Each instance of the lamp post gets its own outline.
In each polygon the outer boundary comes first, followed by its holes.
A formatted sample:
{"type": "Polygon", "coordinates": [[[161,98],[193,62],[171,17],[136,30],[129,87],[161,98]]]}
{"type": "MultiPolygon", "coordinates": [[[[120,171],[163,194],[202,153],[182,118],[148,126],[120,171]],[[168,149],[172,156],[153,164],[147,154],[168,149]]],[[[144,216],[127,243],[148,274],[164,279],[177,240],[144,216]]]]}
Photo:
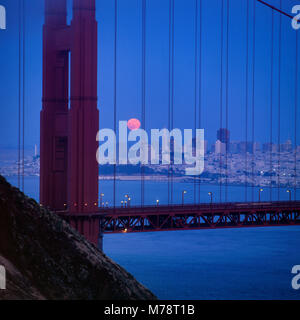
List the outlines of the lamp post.
{"type": "Polygon", "coordinates": [[[156,203],[158,207],[159,205],[159,200],[156,200],[156,203]]]}
{"type": "Polygon", "coordinates": [[[126,208],[127,203],[129,208],[130,205],[130,203],[131,197],[130,199],[129,194],[125,194],[124,196],[126,199],[124,202],[126,208]]]}
{"type": "Polygon", "coordinates": [[[182,205],[184,205],[184,196],[187,192],[188,191],[184,190],[182,192],[182,205]]]}
{"type": "Polygon", "coordinates": [[[100,193],[100,205],[102,208],[102,202],[104,195],[104,193],[100,193]]]}
{"type": "Polygon", "coordinates": [[[290,189],[289,189],[285,192],[289,193],[289,201],[291,201],[291,197],[292,193],[290,189]]]}
{"type": "Polygon", "coordinates": [[[261,192],[263,192],[263,189],[261,187],[259,190],[259,202],[261,202],[261,192]]]}
{"type": "Polygon", "coordinates": [[[124,201],[122,199],[121,204],[122,209],[123,207],[124,201]]]}
{"type": "Polygon", "coordinates": [[[213,200],[213,193],[212,192],[208,192],[208,194],[210,197],[210,203],[212,206],[213,200]]]}

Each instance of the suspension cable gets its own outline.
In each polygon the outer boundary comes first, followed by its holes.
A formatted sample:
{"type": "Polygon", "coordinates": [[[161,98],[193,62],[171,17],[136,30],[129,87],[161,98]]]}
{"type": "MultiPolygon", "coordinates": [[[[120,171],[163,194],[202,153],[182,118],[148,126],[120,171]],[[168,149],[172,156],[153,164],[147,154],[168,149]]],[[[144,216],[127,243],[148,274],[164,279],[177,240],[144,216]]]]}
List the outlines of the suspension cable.
{"type": "MultiPolygon", "coordinates": [[[[202,103],[202,0],[200,0],[199,7],[199,91],[199,97],[198,99],[199,103],[199,107],[198,124],[199,128],[201,128],[202,116],[202,109],[201,111],[202,103]]],[[[201,199],[201,178],[199,175],[198,184],[199,184],[198,189],[198,199],[200,205],[201,199]]]]}
{"type": "MultiPolygon", "coordinates": [[[[282,15],[280,15],[279,20],[279,43],[278,68],[278,152],[277,150],[278,158],[277,179],[277,184],[278,196],[277,194],[278,202],[280,199],[280,173],[281,153],[280,141],[281,139],[281,123],[280,119],[281,115],[281,55],[282,29],[282,15]]],[[[280,0],[280,11],[282,8],[282,0],[280,0]]]]}
{"type": "MultiPolygon", "coordinates": [[[[198,87],[197,89],[198,79],[197,80],[198,72],[198,0],[195,0],[195,50],[194,57],[195,61],[194,68],[194,120],[195,140],[195,148],[196,146],[196,139],[197,119],[197,99],[198,95],[197,93],[198,87]]],[[[193,180],[194,184],[194,205],[196,202],[196,186],[197,178],[195,175],[193,180]]]]}
{"type": "Polygon", "coordinates": [[[25,68],[26,48],[26,27],[25,0],[23,0],[23,94],[22,98],[23,108],[22,130],[22,189],[23,193],[25,191],[24,186],[24,170],[25,152],[25,88],[26,90],[25,84],[26,72],[25,68]]]}
{"type": "MultiPolygon", "coordinates": [[[[117,48],[118,25],[118,0],[115,0],[115,14],[114,12],[115,25],[114,32],[115,30],[114,39],[114,125],[114,132],[116,132],[117,126],[117,48]]],[[[113,170],[114,174],[113,185],[113,204],[115,210],[116,204],[116,153],[115,156],[113,170]]]]}
{"type": "MultiPolygon", "coordinates": [[[[168,90],[169,92],[168,115],[168,126],[170,132],[173,128],[173,119],[174,97],[174,0],[169,0],[169,86],[168,90]]],[[[173,166],[172,161],[168,168],[168,205],[173,204],[173,166]]]]}
{"type": "Polygon", "coordinates": [[[228,142],[229,142],[227,138],[229,138],[228,123],[228,111],[229,91],[229,12],[230,8],[229,3],[230,0],[227,0],[227,16],[226,37],[226,104],[225,108],[226,108],[225,112],[226,132],[226,144],[225,165],[226,169],[225,192],[225,202],[229,201],[228,200],[228,149],[229,147],[228,142]]]}
{"type": "Polygon", "coordinates": [[[20,190],[20,185],[21,165],[21,52],[22,48],[21,47],[21,43],[22,15],[22,0],[19,0],[19,9],[18,7],[19,13],[19,58],[19,65],[18,86],[18,187],[20,190]]]}
{"type": "MultiPolygon", "coordinates": [[[[221,29],[221,49],[220,60],[221,64],[220,69],[221,70],[220,75],[220,129],[222,129],[223,123],[223,57],[224,51],[223,46],[224,34],[223,36],[224,22],[224,4],[222,0],[221,9],[221,25],[220,23],[221,29]]],[[[219,156],[219,184],[220,202],[222,202],[222,150],[218,150],[220,151],[219,156]]]]}
{"type": "MultiPolygon", "coordinates": [[[[145,108],[145,94],[146,86],[145,88],[146,76],[146,0],[143,0],[142,3],[142,80],[142,95],[141,99],[142,99],[141,103],[142,107],[142,126],[144,130],[146,129],[145,108]]],[[[145,186],[145,168],[143,163],[141,161],[141,203],[142,207],[144,206],[145,186]]]]}
{"type": "Polygon", "coordinates": [[[272,181],[273,163],[273,156],[272,152],[273,146],[273,92],[274,64],[274,11],[272,11],[272,26],[271,33],[272,31],[271,40],[271,74],[270,95],[270,144],[269,148],[270,160],[270,201],[272,201],[272,197],[273,197],[272,193],[273,187],[272,181]]]}
{"type": "Polygon", "coordinates": [[[297,194],[297,146],[297,118],[298,114],[297,110],[298,106],[298,70],[299,66],[298,55],[298,42],[299,44],[298,37],[298,32],[295,32],[296,36],[296,57],[295,76],[295,96],[294,125],[294,146],[295,144],[294,153],[294,199],[296,202],[297,194]]]}
{"type": "Polygon", "coordinates": [[[246,81],[245,108],[245,158],[245,202],[247,202],[248,194],[247,196],[248,190],[248,155],[247,151],[248,147],[248,97],[249,77],[249,1],[247,1],[247,19],[246,25],[247,23],[246,30],[246,81]]]}
{"type": "MultiPolygon", "coordinates": [[[[172,87],[171,98],[172,96],[171,111],[171,130],[173,130],[174,126],[174,27],[175,29],[174,22],[174,11],[175,5],[174,0],[172,0],[172,87]]],[[[171,168],[171,204],[173,204],[173,180],[174,172],[173,168],[174,156],[172,157],[171,168]]],[[[174,139],[172,142],[172,152],[174,155],[174,139]]]]}
{"type": "Polygon", "coordinates": [[[252,57],[253,61],[252,76],[252,161],[251,165],[252,185],[252,203],[254,200],[254,159],[255,161],[254,155],[255,151],[254,148],[255,128],[255,69],[256,59],[255,55],[256,43],[256,0],[253,0],[253,44],[252,57]]]}

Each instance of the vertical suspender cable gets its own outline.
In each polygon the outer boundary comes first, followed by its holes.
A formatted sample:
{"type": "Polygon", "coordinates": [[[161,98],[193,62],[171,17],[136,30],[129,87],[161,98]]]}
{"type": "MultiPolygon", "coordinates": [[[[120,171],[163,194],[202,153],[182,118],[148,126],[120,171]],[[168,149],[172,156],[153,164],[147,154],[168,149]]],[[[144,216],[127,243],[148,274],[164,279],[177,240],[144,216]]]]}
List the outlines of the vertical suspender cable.
{"type": "Polygon", "coordinates": [[[249,1],[247,1],[247,16],[246,37],[246,82],[245,103],[245,151],[245,202],[247,202],[248,194],[247,196],[248,190],[248,153],[247,155],[248,147],[248,96],[249,76],[249,1]]]}
{"type": "MultiPolygon", "coordinates": [[[[115,30],[114,39],[114,125],[114,132],[116,132],[117,122],[117,71],[117,42],[118,22],[117,18],[118,19],[117,15],[118,11],[118,0],[115,0],[115,18],[114,16],[115,22],[115,27],[114,32],[115,30]]],[[[117,158],[115,153],[114,171],[113,188],[113,204],[115,210],[116,204],[116,158],[117,158]]]]}
{"type": "MultiPolygon", "coordinates": [[[[170,132],[171,126],[171,63],[172,65],[171,61],[172,41],[172,20],[172,0],[169,0],[169,70],[168,89],[168,128],[170,132]]],[[[170,170],[171,166],[169,164],[168,166],[168,205],[170,205],[170,170]]]]}
{"type": "MultiPolygon", "coordinates": [[[[197,88],[198,82],[198,78],[197,80],[198,74],[198,0],[195,0],[195,50],[194,57],[195,61],[194,70],[194,120],[195,140],[195,148],[196,146],[196,139],[197,119],[197,101],[198,93],[197,95],[198,86],[197,88]]],[[[196,204],[196,186],[197,178],[198,177],[194,176],[194,204],[196,204]]]]}
{"type": "MultiPolygon", "coordinates": [[[[169,80],[168,89],[169,93],[168,112],[168,128],[170,132],[173,128],[173,109],[174,87],[174,0],[169,0],[169,80]]],[[[168,166],[168,205],[173,202],[173,168],[172,163],[168,166]]]]}
{"type": "MultiPolygon", "coordinates": [[[[222,0],[221,9],[221,25],[220,23],[221,29],[221,46],[220,63],[221,61],[220,72],[220,129],[222,128],[223,122],[223,50],[223,39],[224,19],[224,4],[222,0]]],[[[220,198],[220,202],[222,202],[222,150],[218,150],[220,151],[219,156],[219,186],[220,198]]]]}
{"type": "MultiPolygon", "coordinates": [[[[280,199],[280,165],[281,161],[280,156],[281,150],[280,146],[281,130],[281,123],[280,119],[281,115],[281,48],[282,34],[281,36],[282,30],[282,15],[280,15],[279,20],[279,46],[278,67],[278,116],[278,152],[277,150],[278,158],[277,179],[277,194],[278,202],[280,199]]],[[[280,0],[280,11],[282,8],[282,0],[280,0]]]]}
{"type": "Polygon", "coordinates": [[[227,16],[226,37],[226,104],[225,108],[226,108],[225,114],[226,130],[226,145],[225,162],[226,172],[225,191],[225,202],[229,201],[228,200],[228,149],[229,147],[227,138],[228,128],[228,110],[229,90],[229,1],[231,0],[227,0],[227,16]]]}
{"type": "Polygon", "coordinates": [[[297,151],[296,153],[297,147],[297,120],[298,112],[297,114],[298,100],[298,72],[299,66],[298,59],[298,51],[299,53],[298,46],[298,32],[295,32],[296,36],[296,52],[295,81],[295,101],[294,120],[294,169],[294,199],[296,202],[297,196],[297,151]]]}
{"type": "MultiPolygon", "coordinates": [[[[173,130],[174,126],[174,6],[175,8],[174,0],[172,0],[172,73],[171,71],[172,76],[171,83],[172,83],[171,90],[171,130],[173,130]]],[[[173,204],[173,173],[174,175],[173,169],[173,165],[174,157],[172,158],[171,167],[171,204],[173,204]]],[[[172,150],[174,154],[174,140],[172,144],[172,150]]]]}
{"type": "Polygon", "coordinates": [[[274,64],[274,12],[272,9],[272,28],[271,33],[272,31],[271,40],[271,74],[270,95],[270,144],[269,148],[270,158],[270,201],[272,201],[272,190],[273,190],[272,186],[272,182],[273,162],[272,164],[273,158],[272,154],[273,144],[273,92],[274,64]]]}
{"type": "MultiPolygon", "coordinates": [[[[170,132],[171,124],[171,31],[172,33],[171,29],[172,9],[172,0],[169,0],[169,68],[168,73],[169,71],[168,78],[168,128],[170,132]]],[[[170,205],[170,165],[168,165],[168,205],[170,205]]]]}
{"type": "MultiPolygon", "coordinates": [[[[142,101],[141,100],[142,110],[142,126],[144,130],[146,129],[145,116],[145,86],[146,76],[145,78],[146,72],[146,0],[142,0],[142,80],[142,93],[141,97],[142,101]]],[[[141,163],[141,202],[142,208],[144,205],[145,183],[145,168],[143,163],[141,163]]]]}
{"type": "Polygon", "coordinates": [[[22,10],[22,0],[19,0],[19,9],[18,7],[19,13],[19,63],[18,61],[19,65],[18,86],[18,135],[18,187],[20,190],[21,182],[20,184],[21,166],[21,49],[22,51],[21,44],[21,32],[22,26],[21,28],[22,18],[21,14],[22,10]]]}
{"type": "MultiPolygon", "coordinates": [[[[198,97],[199,105],[198,123],[198,127],[201,128],[202,112],[201,108],[202,104],[202,0],[200,0],[199,7],[199,99],[198,97]]],[[[199,182],[198,191],[198,199],[200,205],[201,199],[201,178],[199,175],[198,184],[199,182]]]]}
{"type": "Polygon", "coordinates": [[[252,57],[253,61],[252,76],[252,161],[251,166],[252,184],[252,188],[251,192],[252,196],[252,203],[254,200],[254,154],[255,152],[254,147],[255,127],[255,69],[256,59],[255,55],[256,43],[256,0],[253,0],[253,38],[252,57]]]}
{"type": "Polygon", "coordinates": [[[26,90],[25,83],[25,76],[26,78],[25,70],[25,66],[26,46],[26,28],[25,5],[25,0],[23,0],[23,9],[22,7],[23,13],[23,63],[23,76],[22,95],[22,102],[23,106],[22,119],[22,190],[24,193],[24,171],[25,151],[25,88],[26,90]]]}

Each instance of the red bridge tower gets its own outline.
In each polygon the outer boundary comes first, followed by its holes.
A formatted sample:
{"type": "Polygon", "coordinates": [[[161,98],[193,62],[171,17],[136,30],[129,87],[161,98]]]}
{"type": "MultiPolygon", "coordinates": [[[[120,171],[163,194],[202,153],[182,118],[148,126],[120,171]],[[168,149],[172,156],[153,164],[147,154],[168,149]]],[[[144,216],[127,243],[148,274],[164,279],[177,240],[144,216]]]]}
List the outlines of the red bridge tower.
{"type": "Polygon", "coordinates": [[[96,159],[97,144],[96,137],[99,126],[99,113],[97,109],[97,23],[95,19],[95,0],[73,0],[73,16],[71,25],[67,25],[67,11],[66,0],[45,0],[45,23],[43,33],[43,106],[41,113],[41,160],[40,183],[40,200],[41,204],[55,210],[62,210],[67,209],[71,213],[88,213],[95,212],[98,207],[98,165],[96,159]]]}

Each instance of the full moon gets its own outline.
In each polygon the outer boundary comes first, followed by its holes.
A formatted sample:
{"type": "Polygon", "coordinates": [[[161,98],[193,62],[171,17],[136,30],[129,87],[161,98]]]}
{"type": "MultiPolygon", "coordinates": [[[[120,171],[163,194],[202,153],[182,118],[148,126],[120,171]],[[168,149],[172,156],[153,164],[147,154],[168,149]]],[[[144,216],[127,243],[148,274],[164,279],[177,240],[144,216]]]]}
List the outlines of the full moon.
{"type": "Polygon", "coordinates": [[[139,120],[134,118],[129,120],[128,119],[127,125],[130,130],[136,130],[140,128],[141,124],[139,120]]]}

